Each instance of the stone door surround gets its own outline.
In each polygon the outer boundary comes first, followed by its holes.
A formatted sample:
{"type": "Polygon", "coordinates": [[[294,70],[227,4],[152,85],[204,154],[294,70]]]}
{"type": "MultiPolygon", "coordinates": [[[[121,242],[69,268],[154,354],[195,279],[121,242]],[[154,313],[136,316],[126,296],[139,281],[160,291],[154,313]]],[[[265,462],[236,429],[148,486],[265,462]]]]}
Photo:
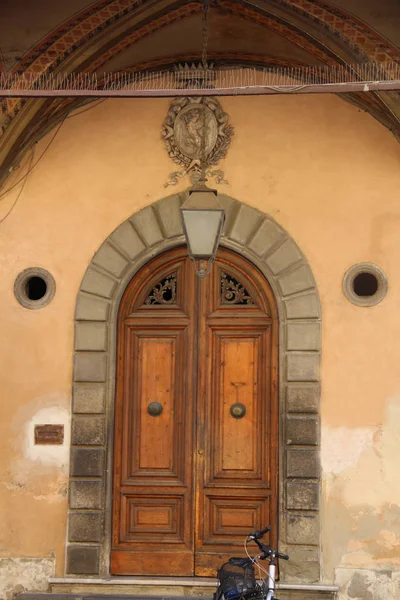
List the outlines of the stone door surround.
{"type": "MultiPolygon", "coordinates": [[[[167,197],[137,212],[119,226],[104,242],[94,256],[83,278],[76,302],[70,482],[66,575],[106,576],[109,568],[112,499],[111,486],[116,340],[116,320],[120,299],[128,283],[139,269],[152,257],[168,249],[185,243],[181,226],[180,209],[184,193],[167,197]]],[[[275,295],[279,312],[280,410],[280,549],[290,555],[290,562],[281,565],[281,581],[311,583],[320,581],[319,470],[319,422],[321,325],[320,305],[315,281],[306,259],[295,242],[272,218],[249,206],[224,195],[219,195],[227,214],[221,245],[237,251],[255,264],[267,279],[275,295]]]]}

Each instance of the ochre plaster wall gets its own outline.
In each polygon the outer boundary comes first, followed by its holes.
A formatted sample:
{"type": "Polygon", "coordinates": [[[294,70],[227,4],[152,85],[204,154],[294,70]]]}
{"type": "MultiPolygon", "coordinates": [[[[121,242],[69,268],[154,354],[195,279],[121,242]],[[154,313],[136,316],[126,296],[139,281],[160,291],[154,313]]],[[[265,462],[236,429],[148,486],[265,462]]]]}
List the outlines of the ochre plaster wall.
{"type": "MultiPolygon", "coordinates": [[[[400,244],[400,147],[393,136],[372,118],[332,96],[226,98],[221,101],[236,131],[226,159],[220,163],[230,184],[218,187],[221,191],[272,216],[295,239],[310,263],[321,295],[323,331],[322,390],[322,531],[324,580],[345,583],[354,569],[400,569],[400,480],[397,467],[400,444],[400,313],[398,309],[400,244]],[[349,266],[362,261],[375,262],[388,274],[389,293],[382,303],[369,309],[350,305],[342,292],[342,278],[349,266]]],[[[163,187],[176,167],[167,155],[159,132],[170,101],[162,100],[108,100],[66,120],[55,139],[30,175],[14,209],[0,225],[0,359],[1,367],[0,440],[0,558],[45,558],[46,578],[55,556],[55,573],[63,574],[68,472],[68,441],[54,453],[32,446],[33,424],[43,422],[64,422],[68,433],[71,396],[74,306],[79,285],[91,257],[111,231],[133,213],[164,196],[187,187],[188,179],[173,188],[163,187]],[[56,280],[56,295],[48,306],[36,312],[22,308],[13,295],[14,278],[26,267],[40,266],[50,271],[56,280]]],[[[20,191],[20,185],[0,199],[0,219],[7,213],[20,191]]],[[[53,132],[36,146],[34,161],[43,153],[53,132]]],[[[27,168],[29,157],[5,186],[17,181],[27,168]]],[[[368,591],[375,585],[375,575],[368,572],[368,591]]]]}

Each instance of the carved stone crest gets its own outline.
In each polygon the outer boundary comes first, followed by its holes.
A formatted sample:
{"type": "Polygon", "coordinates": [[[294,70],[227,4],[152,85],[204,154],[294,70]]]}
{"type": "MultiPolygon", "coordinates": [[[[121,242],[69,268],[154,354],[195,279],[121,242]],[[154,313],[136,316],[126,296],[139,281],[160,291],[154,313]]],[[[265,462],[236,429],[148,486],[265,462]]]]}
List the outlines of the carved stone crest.
{"type": "Polygon", "coordinates": [[[171,105],[162,128],[162,136],[169,155],[174,162],[184,169],[171,173],[170,179],[164,186],[176,185],[178,179],[189,174],[193,184],[200,180],[202,161],[203,159],[207,177],[215,177],[217,183],[227,183],[221,170],[212,168],[226,155],[233,133],[233,127],[228,124],[228,115],[223,111],[221,106],[215,98],[201,97],[186,97],[175,99],[171,105]]]}

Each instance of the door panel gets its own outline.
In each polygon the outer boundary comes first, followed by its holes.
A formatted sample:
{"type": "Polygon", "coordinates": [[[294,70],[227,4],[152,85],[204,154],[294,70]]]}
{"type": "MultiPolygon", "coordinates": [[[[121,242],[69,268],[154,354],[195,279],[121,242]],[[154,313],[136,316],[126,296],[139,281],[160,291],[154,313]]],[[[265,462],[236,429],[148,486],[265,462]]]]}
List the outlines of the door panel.
{"type": "Polygon", "coordinates": [[[128,461],[127,468],[128,478],[137,476],[152,477],[156,474],[165,477],[178,478],[183,479],[182,464],[179,463],[178,429],[183,416],[181,413],[183,408],[179,401],[177,386],[182,375],[177,372],[176,357],[182,353],[182,332],[169,332],[169,335],[155,337],[154,333],[146,337],[141,331],[140,334],[132,333],[136,338],[134,346],[137,359],[137,371],[131,395],[133,412],[127,422],[132,424],[132,433],[127,439],[134,451],[126,455],[128,461]],[[148,410],[158,410],[159,405],[162,409],[161,414],[153,416],[148,410]]]}
{"type": "Polygon", "coordinates": [[[143,469],[147,472],[162,471],[173,474],[174,458],[174,427],[175,423],[174,414],[174,384],[176,344],[174,339],[169,337],[164,339],[156,338],[140,339],[138,347],[138,369],[141,377],[138,391],[141,419],[137,419],[138,429],[136,436],[137,451],[133,453],[132,460],[137,456],[138,470],[143,469]],[[158,410],[157,404],[162,406],[162,413],[152,415],[148,410],[154,404],[156,405],[154,411],[158,410]]]}
{"type": "Polygon", "coordinates": [[[221,251],[209,277],[199,282],[184,249],[177,249],[155,259],[132,280],[122,299],[118,322],[117,391],[116,395],[112,570],[114,574],[183,575],[215,576],[216,568],[231,555],[242,552],[244,536],[250,531],[269,524],[274,527],[274,542],[277,535],[277,338],[276,312],[272,294],[263,276],[246,261],[229,251],[221,251]]]}
{"type": "Polygon", "coordinates": [[[266,524],[275,525],[277,496],[276,479],[277,468],[270,461],[276,450],[277,422],[271,427],[271,412],[272,408],[271,369],[275,362],[274,343],[274,324],[269,307],[263,303],[259,293],[247,274],[221,260],[216,263],[208,288],[203,287],[201,295],[200,351],[199,362],[200,383],[197,401],[201,424],[198,430],[198,444],[201,452],[204,447],[204,458],[197,473],[197,507],[199,514],[196,533],[195,575],[214,576],[219,565],[231,555],[243,553],[243,541],[247,533],[266,524]],[[271,478],[271,467],[275,473],[271,478]]]}
{"type": "Polygon", "coordinates": [[[150,271],[146,266],[128,288],[121,302],[118,325],[117,387],[116,392],[113,518],[113,545],[111,555],[111,572],[117,574],[176,574],[192,575],[194,567],[193,540],[193,467],[192,463],[194,402],[192,396],[193,385],[187,376],[193,365],[193,322],[191,300],[193,296],[193,280],[186,256],[179,258],[173,257],[150,271]],[[187,299],[184,293],[185,288],[189,295],[187,299]]]}
{"type": "Polygon", "coordinates": [[[258,378],[257,372],[258,368],[259,340],[256,338],[230,336],[219,333],[216,340],[216,363],[220,365],[218,373],[219,384],[216,397],[211,399],[211,406],[212,422],[216,423],[215,434],[212,446],[214,457],[214,472],[212,476],[212,480],[223,478],[227,479],[244,480],[249,477],[260,477],[260,471],[256,465],[260,448],[257,448],[257,429],[259,425],[257,418],[258,392],[257,394],[258,378]],[[236,409],[239,415],[233,416],[231,411],[236,409]],[[245,411],[244,417],[240,415],[240,410],[245,411]]]}

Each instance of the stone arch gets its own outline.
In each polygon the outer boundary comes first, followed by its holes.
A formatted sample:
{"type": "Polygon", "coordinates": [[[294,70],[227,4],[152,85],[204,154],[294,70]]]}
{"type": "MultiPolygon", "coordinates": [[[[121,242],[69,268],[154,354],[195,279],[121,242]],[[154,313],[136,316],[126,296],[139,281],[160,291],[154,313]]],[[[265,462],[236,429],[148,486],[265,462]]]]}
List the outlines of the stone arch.
{"type": "MultiPolygon", "coordinates": [[[[83,278],[77,300],[75,316],[75,344],[73,389],[70,486],[66,573],[72,575],[108,575],[110,539],[112,449],[113,445],[113,408],[115,373],[116,320],[120,299],[128,283],[136,272],[152,257],[184,242],[180,216],[181,194],[165,198],[132,215],[110,235],[95,254],[83,278]]],[[[227,214],[221,245],[238,251],[255,264],[267,278],[275,294],[279,313],[280,331],[280,548],[291,556],[289,563],[282,565],[284,581],[308,583],[320,581],[319,470],[319,421],[321,326],[320,302],[314,278],[307,260],[293,239],[269,216],[228,196],[220,195],[227,214]]]]}

